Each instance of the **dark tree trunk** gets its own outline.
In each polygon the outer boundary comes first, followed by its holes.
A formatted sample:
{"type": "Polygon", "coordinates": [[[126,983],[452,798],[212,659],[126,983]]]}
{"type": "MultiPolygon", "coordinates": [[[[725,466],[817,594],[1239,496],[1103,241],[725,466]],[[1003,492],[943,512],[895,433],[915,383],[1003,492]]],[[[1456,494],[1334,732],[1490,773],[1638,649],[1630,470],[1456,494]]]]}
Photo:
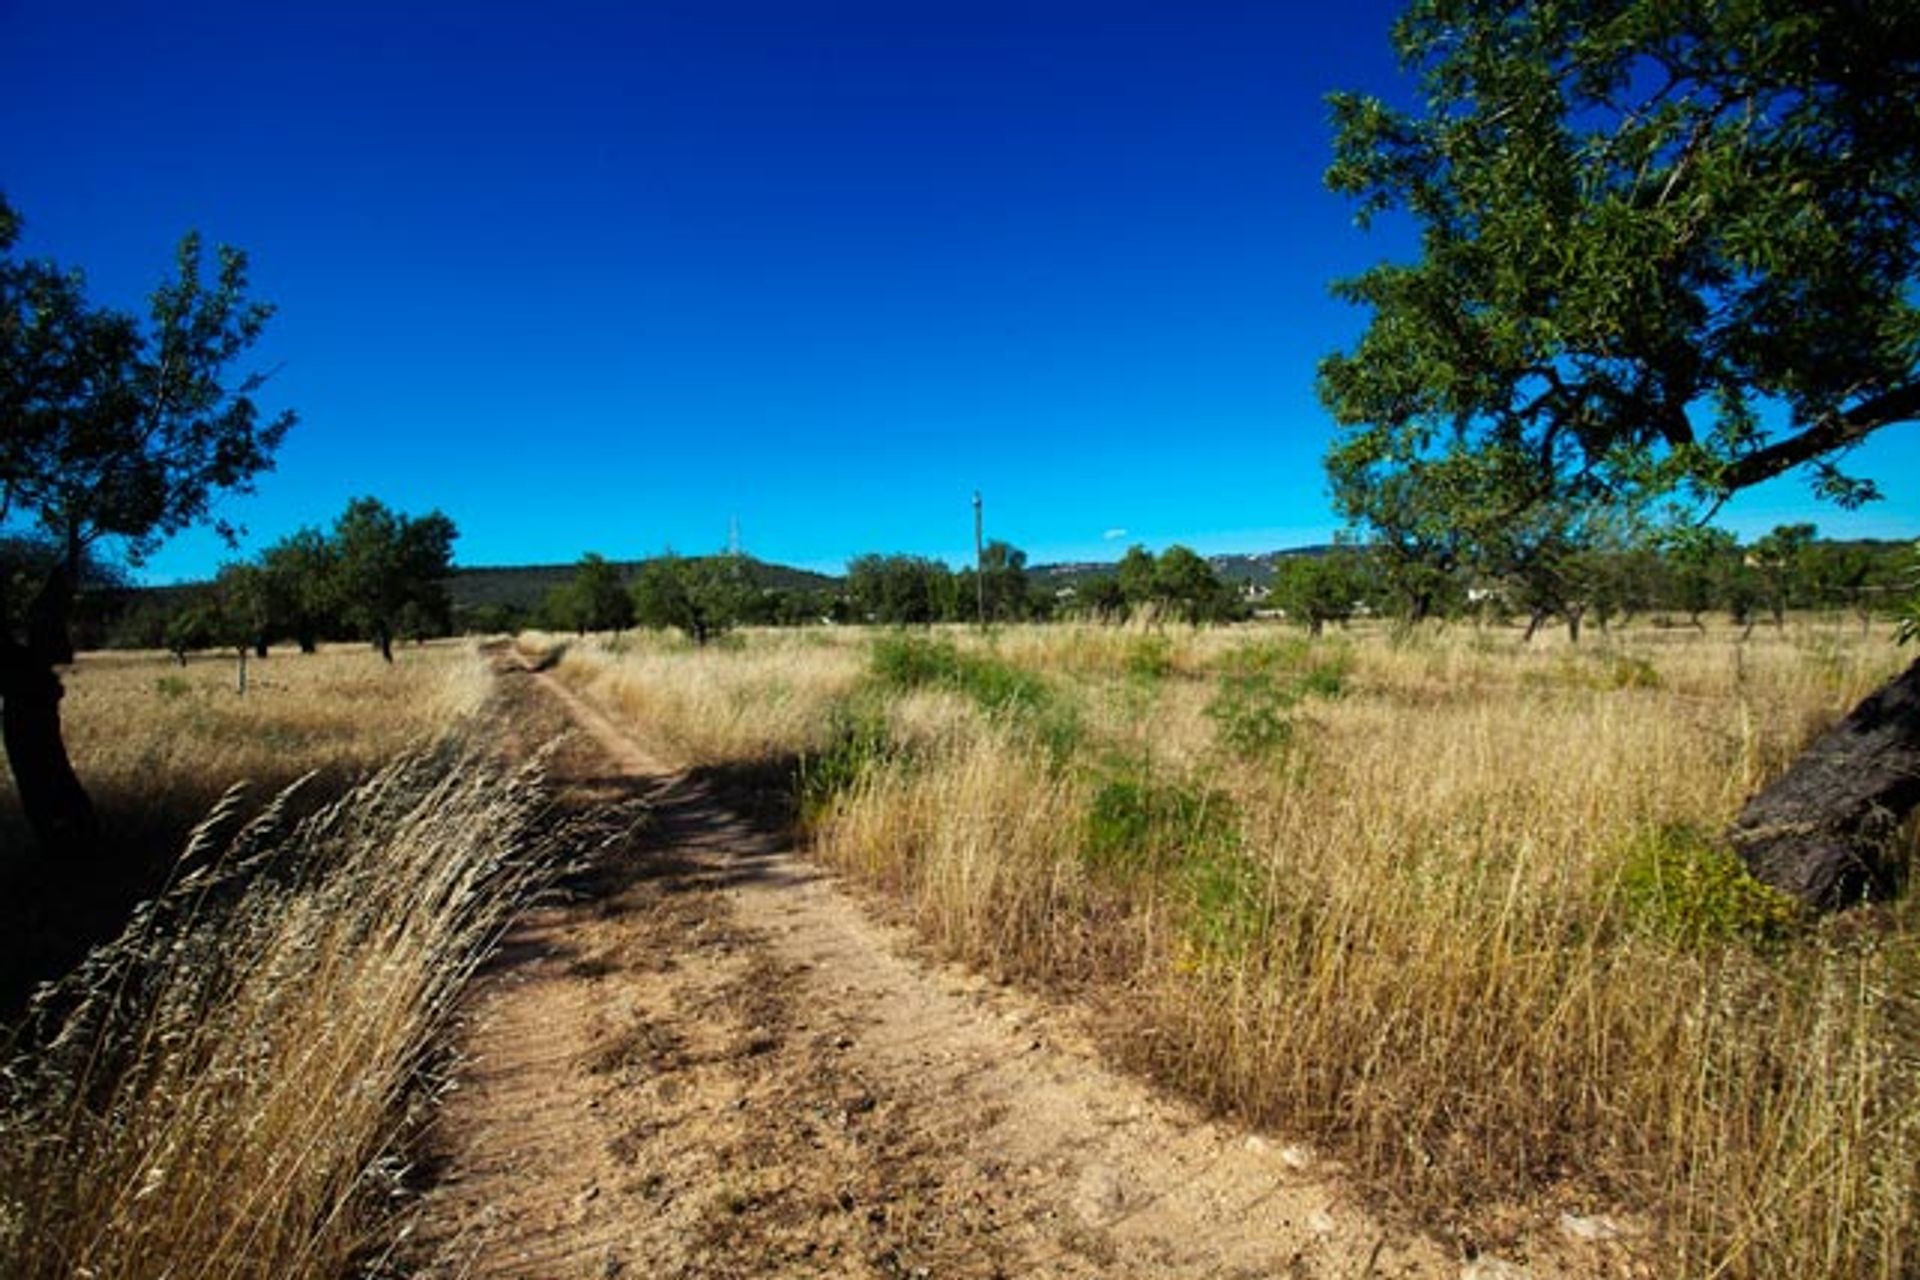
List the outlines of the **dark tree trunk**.
{"type": "Polygon", "coordinates": [[[1570,643],[1577,645],[1580,639],[1584,610],[1579,608],[1569,608],[1563,613],[1567,624],[1570,643]]]}
{"type": "Polygon", "coordinates": [[[1547,611],[1536,609],[1530,612],[1528,624],[1523,637],[1523,643],[1529,643],[1551,615],[1547,611]]]}
{"type": "Polygon", "coordinates": [[[266,659],[269,655],[269,640],[264,636],[259,636],[254,642],[253,651],[255,656],[260,659],[266,659]]]}
{"type": "Polygon", "coordinates": [[[64,690],[54,666],[73,657],[66,621],[73,597],[73,575],[68,567],[55,568],[36,595],[28,610],[26,644],[10,636],[0,636],[0,729],[23,812],[43,855],[86,855],[97,845],[98,825],[95,811],[71,764],[64,743],[59,712],[64,690]]]}
{"type": "Polygon", "coordinates": [[[381,629],[376,638],[376,644],[383,659],[389,664],[393,664],[392,637],[388,631],[381,629]]]}
{"type": "Polygon", "coordinates": [[[1920,660],[1862,702],[1841,723],[1808,746],[1784,774],[1748,800],[1729,832],[1729,838],[1755,877],[1821,910],[1834,910],[1889,896],[1897,889],[1895,869],[1886,862],[1887,847],[1904,819],[1920,802],[1920,660]]]}
{"type": "Polygon", "coordinates": [[[303,633],[296,638],[299,650],[302,654],[311,655],[317,652],[317,639],[312,633],[303,633]]]}

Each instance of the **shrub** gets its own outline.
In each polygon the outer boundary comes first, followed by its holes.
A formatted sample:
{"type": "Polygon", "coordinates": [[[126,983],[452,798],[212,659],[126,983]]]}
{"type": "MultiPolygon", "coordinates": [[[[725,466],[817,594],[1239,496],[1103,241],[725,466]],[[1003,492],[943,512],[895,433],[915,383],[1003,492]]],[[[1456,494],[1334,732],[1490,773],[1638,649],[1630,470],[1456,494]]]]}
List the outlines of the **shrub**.
{"type": "Polygon", "coordinates": [[[1804,906],[1791,896],[1755,880],[1732,851],[1686,826],[1668,826],[1646,834],[1629,850],[1618,884],[1629,927],[1687,945],[1737,941],[1758,946],[1775,946],[1805,931],[1811,921],[1804,906]]]}
{"type": "Polygon", "coordinates": [[[1238,849],[1234,804],[1224,793],[1187,783],[1156,779],[1144,761],[1127,763],[1097,786],[1085,819],[1083,848],[1086,859],[1093,868],[1124,878],[1162,872],[1196,855],[1238,849]]]}

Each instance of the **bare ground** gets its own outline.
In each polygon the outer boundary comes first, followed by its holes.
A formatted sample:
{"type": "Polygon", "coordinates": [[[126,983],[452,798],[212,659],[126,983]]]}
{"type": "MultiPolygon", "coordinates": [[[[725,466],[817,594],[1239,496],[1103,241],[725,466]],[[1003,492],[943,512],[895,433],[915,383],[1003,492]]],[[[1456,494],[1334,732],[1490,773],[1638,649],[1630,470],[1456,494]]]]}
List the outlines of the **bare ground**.
{"type": "Polygon", "coordinates": [[[1463,1260],[1433,1241],[1370,1217],[1334,1166],[1281,1139],[1238,1132],[1105,1066],[1073,1013],[919,956],[904,932],[881,924],[776,834],[742,820],[709,783],[663,771],[627,731],[544,675],[501,675],[521,736],[531,741],[569,721],[579,727],[555,767],[579,803],[643,798],[652,817],[564,900],[527,916],[472,994],[462,1036],[463,1063],[434,1127],[433,1175],[408,1254],[424,1275],[491,1277],[1495,1276],[1623,1273],[1611,1247],[1542,1240],[1527,1270],[1493,1259],[1463,1260]]]}

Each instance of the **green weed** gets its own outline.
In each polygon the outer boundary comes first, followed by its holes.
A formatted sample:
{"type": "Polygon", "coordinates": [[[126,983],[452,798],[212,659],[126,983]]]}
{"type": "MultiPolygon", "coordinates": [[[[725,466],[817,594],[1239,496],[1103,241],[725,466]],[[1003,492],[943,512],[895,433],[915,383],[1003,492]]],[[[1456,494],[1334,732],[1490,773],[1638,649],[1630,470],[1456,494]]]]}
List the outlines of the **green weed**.
{"type": "Polygon", "coordinates": [[[1668,826],[1642,836],[1630,849],[1619,882],[1620,897],[1630,928],[1686,945],[1736,941],[1764,947],[1779,945],[1805,932],[1811,921],[1805,908],[1794,898],[1752,878],[1735,853],[1686,826],[1668,826]]]}

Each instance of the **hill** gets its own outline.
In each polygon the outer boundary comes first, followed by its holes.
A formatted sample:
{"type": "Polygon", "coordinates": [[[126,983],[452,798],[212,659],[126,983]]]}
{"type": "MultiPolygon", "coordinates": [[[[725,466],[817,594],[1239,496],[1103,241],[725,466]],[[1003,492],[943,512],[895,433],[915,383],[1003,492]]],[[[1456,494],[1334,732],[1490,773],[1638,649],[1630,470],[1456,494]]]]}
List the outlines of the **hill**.
{"type": "MultiPolygon", "coordinates": [[[[456,567],[448,585],[456,610],[501,605],[525,609],[535,608],[550,589],[570,581],[578,570],[575,563],[534,565],[456,567]]],[[[839,586],[840,579],[801,569],[745,558],[748,576],[755,586],[786,591],[832,590],[839,586]]],[[[632,583],[648,560],[613,562],[624,582],[632,583]]],[[[695,561],[705,557],[688,557],[695,561]]]]}

